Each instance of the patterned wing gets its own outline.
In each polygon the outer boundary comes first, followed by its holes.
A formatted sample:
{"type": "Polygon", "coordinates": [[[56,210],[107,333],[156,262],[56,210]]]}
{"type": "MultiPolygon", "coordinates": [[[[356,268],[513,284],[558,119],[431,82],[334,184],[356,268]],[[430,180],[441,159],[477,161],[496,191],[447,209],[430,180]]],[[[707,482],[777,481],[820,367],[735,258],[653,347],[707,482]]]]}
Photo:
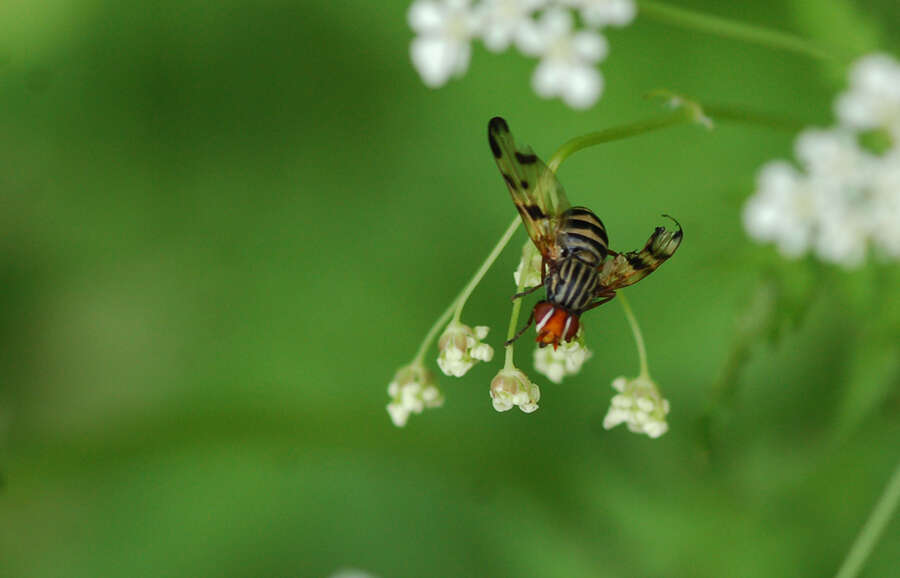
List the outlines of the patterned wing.
{"type": "Polygon", "coordinates": [[[674,254],[683,239],[683,231],[679,223],[673,218],[666,215],[662,215],[673,220],[677,227],[677,231],[669,231],[662,227],[657,227],[642,250],[619,254],[613,259],[607,260],[600,268],[599,289],[615,290],[636,283],[654,271],[664,262],[674,254]]]}
{"type": "Polygon", "coordinates": [[[556,259],[559,255],[559,249],[556,245],[557,233],[561,225],[560,215],[570,206],[562,187],[555,175],[534,153],[530,147],[517,147],[505,120],[499,117],[495,117],[490,120],[488,127],[489,144],[497,165],[507,185],[514,202],[530,237],[545,258],[556,259]]]}

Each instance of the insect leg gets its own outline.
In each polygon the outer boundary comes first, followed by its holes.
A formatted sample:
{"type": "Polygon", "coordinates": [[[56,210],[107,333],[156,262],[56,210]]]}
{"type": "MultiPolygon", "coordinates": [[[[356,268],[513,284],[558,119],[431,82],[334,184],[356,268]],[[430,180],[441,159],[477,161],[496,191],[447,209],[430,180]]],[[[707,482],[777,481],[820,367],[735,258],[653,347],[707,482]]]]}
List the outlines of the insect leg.
{"type": "Polygon", "coordinates": [[[616,292],[612,290],[606,290],[598,295],[599,299],[588,306],[582,311],[587,311],[608,302],[614,298],[616,294],[616,292]]]}
{"type": "Polygon", "coordinates": [[[529,295],[544,286],[542,285],[538,285],[533,287],[529,288],[524,291],[517,293],[512,296],[512,300],[529,295]]]}
{"type": "Polygon", "coordinates": [[[520,330],[518,332],[515,336],[504,343],[504,347],[507,347],[517,340],[533,323],[533,314],[529,318],[528,323],[520,330]]]}

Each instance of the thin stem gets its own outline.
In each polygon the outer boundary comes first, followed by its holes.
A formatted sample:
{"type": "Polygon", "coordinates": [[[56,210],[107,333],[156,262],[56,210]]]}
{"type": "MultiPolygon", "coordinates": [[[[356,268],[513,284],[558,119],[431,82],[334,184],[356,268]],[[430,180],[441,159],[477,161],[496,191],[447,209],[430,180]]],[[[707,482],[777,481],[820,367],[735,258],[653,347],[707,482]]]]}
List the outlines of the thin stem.
{"type": "MultiPolygon", "coordinates": [[[[507,333],[507,341],[510,341],[515,336],[523,297],[516,297],[513,302],[511,315],[507,333]]],[[[536,250],[533,244],[529,241],[527,247],[523,252],[523,261],[526,267],[523,267],[517,285],[516,294],[523,292],[526,275],[526,268],[532,259],[532,253],[536,250]]],[[[514,369],[514,343],[510,343],[506,347],[504,369],[514,369]]]]}
{"type": "Polygon", "coordinates": [[[852,56],[835,53],[831,50],[806,39],[780,31],[735,21],[678,7],[655,1],[642,0],[638,3],[640,15],[671,25],[759,45],[774,49],[784,50],[828,61],[836,61],[843,64],[852,60],[852,56]]]}
{"type": "Polygon", "coordinates": [[[746,110],[736,107],[725,105],[702,104],[702,110],[710,117],[716,121],[727,121],[765,127],[786,132],[797,132],[811,123],[805,123],[778,116],[746,110]]]}
{"type": "Polygon", "coordinates": [[[419,348],[412,362],[414,364],[422,365],[424,361],[424,357],[428,349],[436,337],[437,333],[449,320],[455,308],[457,302],[455,299],[439,317],[430,328],[419,348]]]}
{"type": "Polygon", "coordinates": [[[457,306],[454,316],[454,321],[459,322],[464,307],[472,292],[492,265],[509,241],[518,228],[520,223],[520,218],[517,214],[485,261],[457,298],[455,302],[457,306]]]}
{"type": "Polygon", "coordinates": [[[548,163],[548,168],[555,173],[561,164],[574,153],[598,144],[619,140],[683,123],[701,122],[701,117],[711,117],[713,121],[728,121],[766,127],[795,133],[804,127],[804,123],[766,114],[749,111],[734,106],[701,104],[666,91],[652,91],[648,97],[670,95],[682,101],[680,107],[670,114],[597,131],[571,139],[558,148],[548,163]]]}
{"type": "Polygon", "coordinates": [[[459,321],[463,307],[474,289],[495,261],[519,226],[520,219],[517,215],[502,236],[474,276],[461,292],[438,318],[428,331],[415,356],[413,362],[421,365],[428,349],[436,337],[439,330],[448,322],[452,315],[455,322],[459,321]]]}
{"type": "Polygon", "coordinates": [[[893,472],[884,491],[872,511],[859,534],[853,544],[836,576],[840,578],[851,578],[857,576],[874,548],[900,502],[900,463],[898,463],[893,472]]]}
{"type": "Polygon", "coordinates": [[[551,171],[556,172],[561,163],[574,153],[586,148],[599,144],[622,139],[693,120],[693,115],[686,109],[680,109],[668,115],[610,128],[590,133],[570,140],[563,144],[553,155],[548,163],[548,167],[551,171]]]}
{"type": "Polygon", "coordinates": [[[621,303],[630,326],[635,340],[638,351],[640,364],[640,372],[639,377],[649,379],[649,374],[646,351],[644,342],[640,328],[627,299],[623,294],[618,295],[620,303],[621,303]]]}

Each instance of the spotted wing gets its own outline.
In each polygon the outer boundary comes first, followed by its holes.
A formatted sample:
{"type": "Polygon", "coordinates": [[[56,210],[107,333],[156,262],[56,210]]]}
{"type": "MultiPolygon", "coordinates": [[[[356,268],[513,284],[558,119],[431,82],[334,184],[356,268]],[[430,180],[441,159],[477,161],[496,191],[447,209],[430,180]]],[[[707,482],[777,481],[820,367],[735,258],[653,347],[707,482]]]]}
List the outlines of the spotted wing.
{"type": "Polygon", "coordinates": [[[560,215],[570,206],[564,191],[554,174],[534,153],[529,146],[517,146],[505,120],[499,117],[494,117],[489,121],[488,132],[489,144],[497,165],[506,183],[515,204],[530,237],[545,258],[558,258],[560,251],[556,244],[557,233],[562,225],[560,215]]]}
{"type": "Polygon", "coordinates": [[[605,289],[614,290],[634,284],[650,274],[675,253],[683,238],[683,231],[679,223],[673,219],[677,227],[677,231],[670,231],[662,227],[657,227],[642,250],[618,254],[614,259],[607,260],[600,268],[599,287],[601,291],[605,289]]]}

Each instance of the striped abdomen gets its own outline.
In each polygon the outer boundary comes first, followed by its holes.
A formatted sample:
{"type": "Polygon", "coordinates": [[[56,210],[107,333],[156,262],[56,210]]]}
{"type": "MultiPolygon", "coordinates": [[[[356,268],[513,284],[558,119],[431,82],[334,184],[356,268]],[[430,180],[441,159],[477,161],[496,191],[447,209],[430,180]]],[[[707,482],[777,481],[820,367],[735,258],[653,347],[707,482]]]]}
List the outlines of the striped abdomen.
{"type": "Polygon", "coordinates": [[[590,265],[599,266],[605,258],[608,252],[608,238],[604,225],[596,215],[588,209],[583,207],[572,207],[561,214],[562,222],[557,238],[557,243],[562,249],[562,258],[574,257],[590,265]]]}
{"type": "Polygon", "coordinates": [[[576,257],[571,257],[562,260],[558,268],[545,278],[545,285],[548,301],[575,313],[579,313],[591,302],[598,279],[599,274],[595,266],[587,263],[576,257]]]}

